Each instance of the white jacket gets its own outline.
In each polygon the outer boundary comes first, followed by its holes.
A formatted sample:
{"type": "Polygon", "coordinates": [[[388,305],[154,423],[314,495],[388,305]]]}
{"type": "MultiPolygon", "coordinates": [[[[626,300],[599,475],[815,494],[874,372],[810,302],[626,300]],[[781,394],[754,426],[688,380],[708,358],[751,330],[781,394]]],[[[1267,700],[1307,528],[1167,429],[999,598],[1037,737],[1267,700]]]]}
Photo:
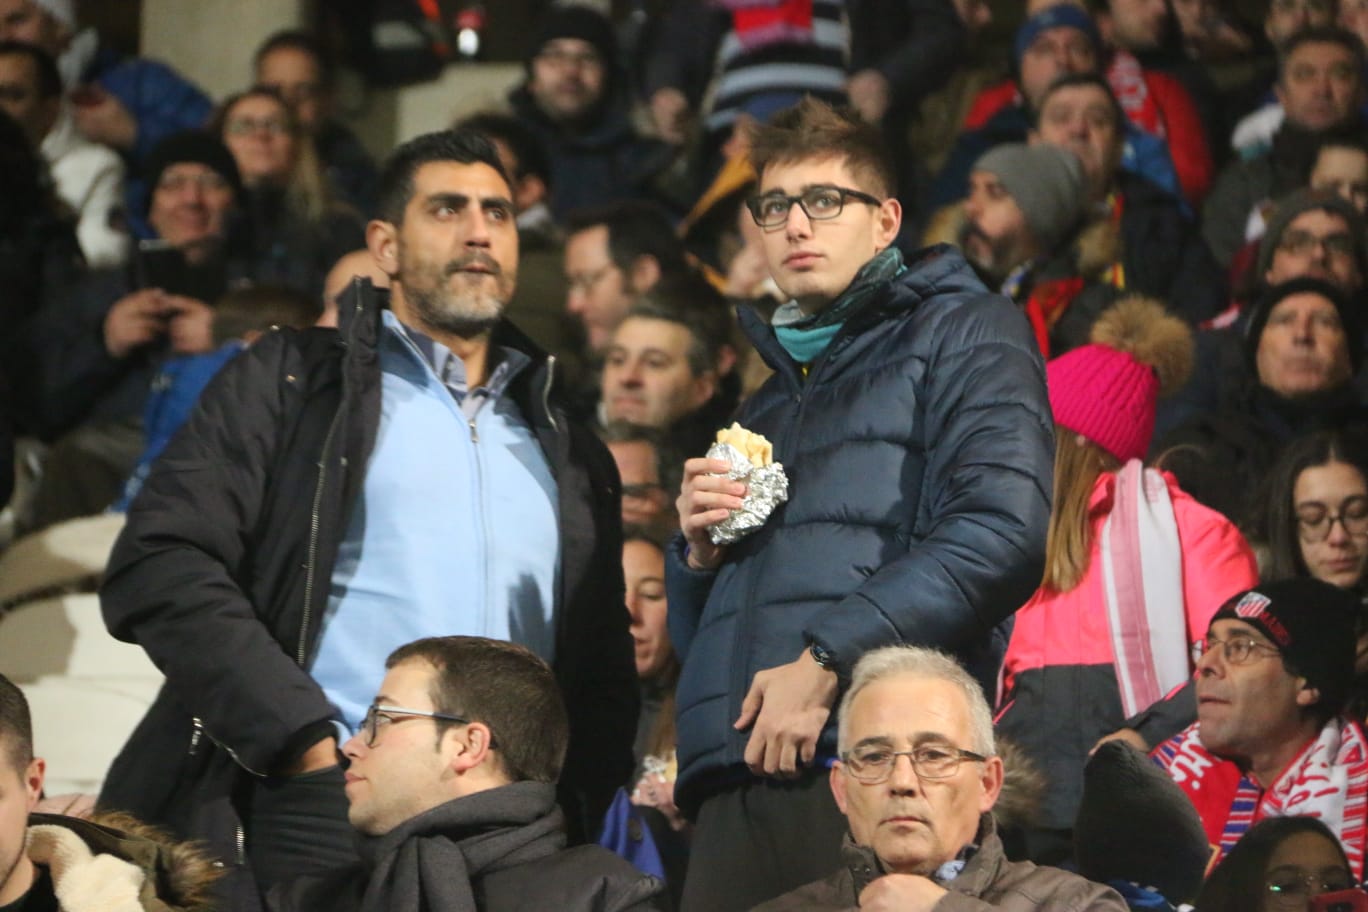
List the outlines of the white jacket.
{"type": "Polygon", "coordinates": [[[48,166],[58,196],[77,216],[77,238],[88,265],[99,268],[117,266],[127,261],[131,243],[121,217],[124,201],[124,164],[116,152],[82,137],[65,108],[41,144],[40,151],[48,166]]]}

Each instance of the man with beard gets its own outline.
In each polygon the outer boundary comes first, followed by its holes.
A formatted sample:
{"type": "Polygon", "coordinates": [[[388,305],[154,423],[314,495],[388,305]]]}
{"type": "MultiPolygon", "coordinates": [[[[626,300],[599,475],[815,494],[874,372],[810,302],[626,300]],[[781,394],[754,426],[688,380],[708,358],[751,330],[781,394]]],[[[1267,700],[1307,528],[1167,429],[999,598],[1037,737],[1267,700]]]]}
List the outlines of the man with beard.
{"type": "Polygon", "coordinates": [[[927,242],[947,241],[959,244],[967,260],[991,287],[997,287],[1026,311],[1043,352],[1049,354],[1051,329],[1085,284],[1078,271],[1086,267],[1072,247],[1086,210],[1087,192],[1083,167],[1074,152],[1053,146],[1010,144],[992,149],[981,157],[971,173],[969,194],[964,203],[939,213],[928,233],[927,242]]]}
{"type": "Polygon", "coordinates": [[[207,842],[235,872],[235,888],[268,887],[283,877],[344,866],[355,857],[337,745],[360,730],[386,654],[421,635],[460,633],[516,642],[551,663],[569,711],[571,740],[559,798],[575,837],[593,830],[615,788],[630,775],[637,699],[621,572],[618,480],[608,453],[587,429],[571,424],[550,397],[553,363],[500,316],[516,285],[518,251],[512,190],[493,147],[477,132],[459,130],[420,137],[396,150],[382,173],[379,218],[368,225],[367,246],[391,285],[387,295],[359,277],[339,301],[339,328],[272,332],[226,368],[150,474],[111,558],[101,599],[111,633],[143,646],[166,674],[168,685],[111,769],[101,801],[207,842]]]}

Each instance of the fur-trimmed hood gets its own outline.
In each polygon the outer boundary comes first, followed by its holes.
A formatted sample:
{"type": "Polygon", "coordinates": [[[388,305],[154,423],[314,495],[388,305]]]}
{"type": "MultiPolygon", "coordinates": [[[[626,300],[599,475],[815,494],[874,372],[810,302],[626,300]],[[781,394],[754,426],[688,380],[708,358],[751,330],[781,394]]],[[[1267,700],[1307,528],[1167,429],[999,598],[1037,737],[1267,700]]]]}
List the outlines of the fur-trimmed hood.
{"type": "Polygon", "coordinates": [[[209,888],[221,873],[195,845],[173,842],[162,833],[123,814],[99,814],[89,820],[50,814],[35,814],[30,816],[26,850],[30,860],[49,869],[58,903],[63,912],[211,912],[209,888]]]}
{"type": "MultiPolygon", "coordinates": [[[[1050,257],[1039,272],[1039,278],[1061,278],[1065,271],[1089,281],[1102,280],[1105,272],[1123,257],[1123,245],[1119,226],[1112,218],[1098,217],[1087,222],[1075,232],[1067,248],[1050,257]]],[[[932,215],[923,234],[922,243],[926,246],[943,243],[958,247],[968,218],[962,201],[941,208],[932,215]]]]}

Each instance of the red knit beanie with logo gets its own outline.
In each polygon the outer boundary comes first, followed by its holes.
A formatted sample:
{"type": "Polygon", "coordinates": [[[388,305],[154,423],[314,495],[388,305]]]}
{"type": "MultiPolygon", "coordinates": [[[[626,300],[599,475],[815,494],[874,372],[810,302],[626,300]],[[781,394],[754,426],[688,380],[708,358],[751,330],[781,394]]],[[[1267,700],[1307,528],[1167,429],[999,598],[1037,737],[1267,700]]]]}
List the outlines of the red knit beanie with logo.
{"type": "Polygon", "coordinates": [[[1191,332],[1182,320],[1173,316],[1157,301],[1137,296],[1121,299],[1099,317],[1090,334],[1091,342],[1050,361],[1047,368],[1050,401],[1056,423],[1092,441],[1123,463],[1145,457],[1153,432],[1157,399],[1181,386],[1190,374],[1193,345],[1191,332]]]}

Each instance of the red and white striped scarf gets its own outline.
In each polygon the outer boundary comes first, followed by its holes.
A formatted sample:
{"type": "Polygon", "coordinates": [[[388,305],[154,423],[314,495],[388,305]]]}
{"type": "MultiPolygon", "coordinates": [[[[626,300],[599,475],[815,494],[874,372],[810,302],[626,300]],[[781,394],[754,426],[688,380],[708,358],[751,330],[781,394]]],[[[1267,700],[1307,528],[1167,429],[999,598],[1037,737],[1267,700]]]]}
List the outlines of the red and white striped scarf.
{"type": "Polygon", "coordinates": [[[1288,765],[1269,789],[1263,789],[1232,762],[1209,753],[1199,741],[1199,722],[1159,746],[1151,755],[1190,798],[1201,818],[1209,841],[1224,857],[1251,825],[1267,817],[1307,816],[1319,819],[1339,838],[1357,878],[1364,877],[1365,830],[1368,807],[1368,741],[1357,723],[1341,717],[1331,720],[1288,765]]]}

